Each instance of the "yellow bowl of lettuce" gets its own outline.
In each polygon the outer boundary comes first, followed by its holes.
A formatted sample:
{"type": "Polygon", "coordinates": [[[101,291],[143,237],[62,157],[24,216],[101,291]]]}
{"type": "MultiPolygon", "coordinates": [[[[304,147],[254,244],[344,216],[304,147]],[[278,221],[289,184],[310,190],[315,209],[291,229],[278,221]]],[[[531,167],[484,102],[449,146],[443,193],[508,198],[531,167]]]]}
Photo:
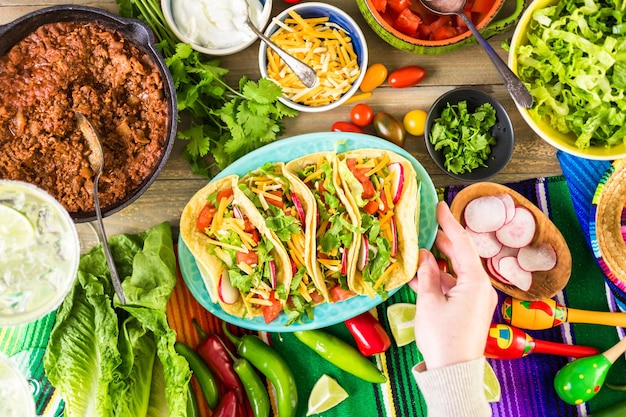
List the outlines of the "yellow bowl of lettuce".
{"type": "Polygon", "coordinates": [[[553,146],[568,153],[590,159],[607,160],[626,158],[626,24],[617,24],[613,16],[625,13],[614,0],[602,0],[602,3],[582,0],[534,0],[522,15],[512,38],[508,63],[511,68],[530,89],[534,102],[531,109],[518,108],[526,123],[544,140],[553,146]]]}

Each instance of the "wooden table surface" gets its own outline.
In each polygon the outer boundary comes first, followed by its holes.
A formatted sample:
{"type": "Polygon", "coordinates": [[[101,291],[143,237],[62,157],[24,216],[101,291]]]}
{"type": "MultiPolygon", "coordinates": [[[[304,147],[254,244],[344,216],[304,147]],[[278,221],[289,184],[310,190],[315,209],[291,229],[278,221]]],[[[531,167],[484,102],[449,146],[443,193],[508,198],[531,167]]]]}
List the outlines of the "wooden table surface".
{"type": "MultiPolygon", "coordinates": [[[[406,65],[419,65],[427,69],[427,76],[418,86],[405,89],[392,89],[387,86],[379,87],[367,101],[376,112],[386,111],[400,119],[411,109],[422,109],[427,111],[436,98],[448,90],[461,86],[472,86],[486,91],[502,103],[509,113],[515,132],[515,144],[513,156],[507,167],[490,181],[502,183],[537,177],[562,174],[555,156],[556,150],[533,133],[522,118],[505,88],[499,75],[486,54],[479,45],[470,45],[453,52],[441,55],[416,55],[393,48],[376,35],[366,22],[359,11],[355,0],[335,0],[329,2],[345,10],[357,21],[364,33],[368,44],[370,64],[378,62],[385,64],[390,71],[406,65]]],[[[108,235],[139,232],[164,221],[169,221],[176,233],[181,212],[186,203],[194,193],[206,183],[205,179],[193,175],[187,163],[182,156],[183,142],[178,139],[167,164],[151,187],[135,202],[123,210],[104,219],[108,235]]],[[[36,9],[62,3],[73,3],[94,6],[117,13],[118,7],[114,0],[93,1],[31,0],[0,0],[0,26],[36,9]]],[[[322,113],[301,113],[295,118],[286,120],[285,136],[328,130],[336,120],[349,120],[350,105],[343,105],[337,109],[322,113]]],[[[258,42],[238,54],[221,58],[221,66],[230,70],[226,80],[234,86],[243,74],[256,81],[260,75],[257,64],[258,42]]],[[[438,169],[426,151],[423,136],[417,137],[408,135],[405,147],[426,169],[437,187],[459,183],[438,169]]],[[[502,41],[511,38],[511,31],[491,37],[489,41],[506,63],[507,53],[501,46],[502,41]]],[[[78,229],[86,244],[90,244],[91,230],[83,223],[78,229]]],[[[289,5],[281,0],[273,0],[273,16],[289,5]]],[[[510,13],[514,5],[514,0],[506,0],[501,14],[510,13]]]]}

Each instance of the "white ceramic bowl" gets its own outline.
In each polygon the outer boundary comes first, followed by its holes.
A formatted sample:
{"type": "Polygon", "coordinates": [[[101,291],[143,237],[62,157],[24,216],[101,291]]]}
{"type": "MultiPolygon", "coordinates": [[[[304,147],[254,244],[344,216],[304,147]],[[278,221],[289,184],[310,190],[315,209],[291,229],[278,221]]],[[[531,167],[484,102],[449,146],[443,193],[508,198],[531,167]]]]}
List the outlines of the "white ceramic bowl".
{"type": "MultiPolygon", "coordinates": [[[[288,8],[273,18],[265,31],[265,36],[270,37],[279,28],[279,24],[275,21],[285,21],[289,16],[289,11],[294,11],[303,18],[328,17],[330,22],[339,26],[345,30],[352,40],[352,47],[357,57],[357,63],[360,69],[360,73],[357,79],[353,83],[350,89],[339,98],[326,105],[318,106],[312,106],[292,101],[284,96],[278,99],[288,106],[296,110],[304,112],[323,112],[338,107],[356,93],[366,72],[368,61],[368,51],[365,37],[358,24],[344,11],[334,6],[325,3],[317,2],[307,2],[294,5],[288,8]]],[[[259,67],[262,77],[268,77],[267,62],[268,64],[267,51],[267,46],[262,42],[259,48],[259,67]]]]}
{"type": "MultiPolygon", "coordinates": [[[[161,7],[166,21],[174,34],[182,41],[190,44],[196,50],[207,55],[220,56],[233,54],[243,50],[255,42],[259,38],[245,25],[237,25],[243,38],[234,44],[222,47],[214,47],[203,45],[194,41],[184,34],[187,32],[181,28],[185,22],[177,21],[175,10],[173,6],[175,2],[182,2],[190,4],[192,0],[161,0],[161,7]]],[[[246,0],[250,4],[257,1],[262,6],[260,14],[252,20],[261,32],[269,20],[272,8],[272,0],[246,0]]],[[[221,39],[229,39],[229,36],[224,34],[218,37],[221,39]]],[[[217,0],[230,2],[233,0],[217,0]]]]}

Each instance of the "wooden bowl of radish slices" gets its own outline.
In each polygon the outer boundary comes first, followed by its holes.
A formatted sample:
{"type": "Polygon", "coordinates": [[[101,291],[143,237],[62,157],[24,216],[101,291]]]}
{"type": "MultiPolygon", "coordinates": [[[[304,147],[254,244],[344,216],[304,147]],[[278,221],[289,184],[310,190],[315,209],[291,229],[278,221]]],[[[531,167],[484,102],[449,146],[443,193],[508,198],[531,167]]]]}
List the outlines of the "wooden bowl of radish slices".
{"type": "Polygon", "coordinates": [[[570,278],[572,265],[571,253],[561,233],[547,216],[537,207],[522,195],[504,185],[488,182],[479,182],[466,187],[456,195],[450,206],[452,213],[470,234],[494,286],[510,296],[529,301],[551,298],[564,288],[570,278]]]}

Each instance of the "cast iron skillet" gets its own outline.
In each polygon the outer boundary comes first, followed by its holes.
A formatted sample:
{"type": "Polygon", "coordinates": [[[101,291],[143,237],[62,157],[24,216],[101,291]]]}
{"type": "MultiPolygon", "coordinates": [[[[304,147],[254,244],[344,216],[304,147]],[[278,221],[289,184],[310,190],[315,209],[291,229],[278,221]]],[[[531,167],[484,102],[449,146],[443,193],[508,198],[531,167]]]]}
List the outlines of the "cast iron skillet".
{"type": "MultiPolygon", "coordinates": [[[[177,123],[177,101],[172,77],[162,57],[156,48],[154,35],[149,27],[144,23],[136,19],[123,18],[104,10],[92,7],[73,5],[59,5],[38,10],[25,15],[5,25],[0,26],[0,56],[6,54],[13,46],[42,25],[55,22],[87,21],[100,23],[109,29],[117,31],[147,55],[157,67],[163,81],[164,93],[167,103],[168,116],[164,152],[152,172],[131,192],[123,199],[114,204],[102,208],[103,217],[113,214],[129,205],[145,192],[148,187],[152,184],[166,163],[169,156],[176,137],[177,123]]],[[[70,216],[78,223],[96,220],[95,210],[89,212],[70,212],[70,216]]]]}

